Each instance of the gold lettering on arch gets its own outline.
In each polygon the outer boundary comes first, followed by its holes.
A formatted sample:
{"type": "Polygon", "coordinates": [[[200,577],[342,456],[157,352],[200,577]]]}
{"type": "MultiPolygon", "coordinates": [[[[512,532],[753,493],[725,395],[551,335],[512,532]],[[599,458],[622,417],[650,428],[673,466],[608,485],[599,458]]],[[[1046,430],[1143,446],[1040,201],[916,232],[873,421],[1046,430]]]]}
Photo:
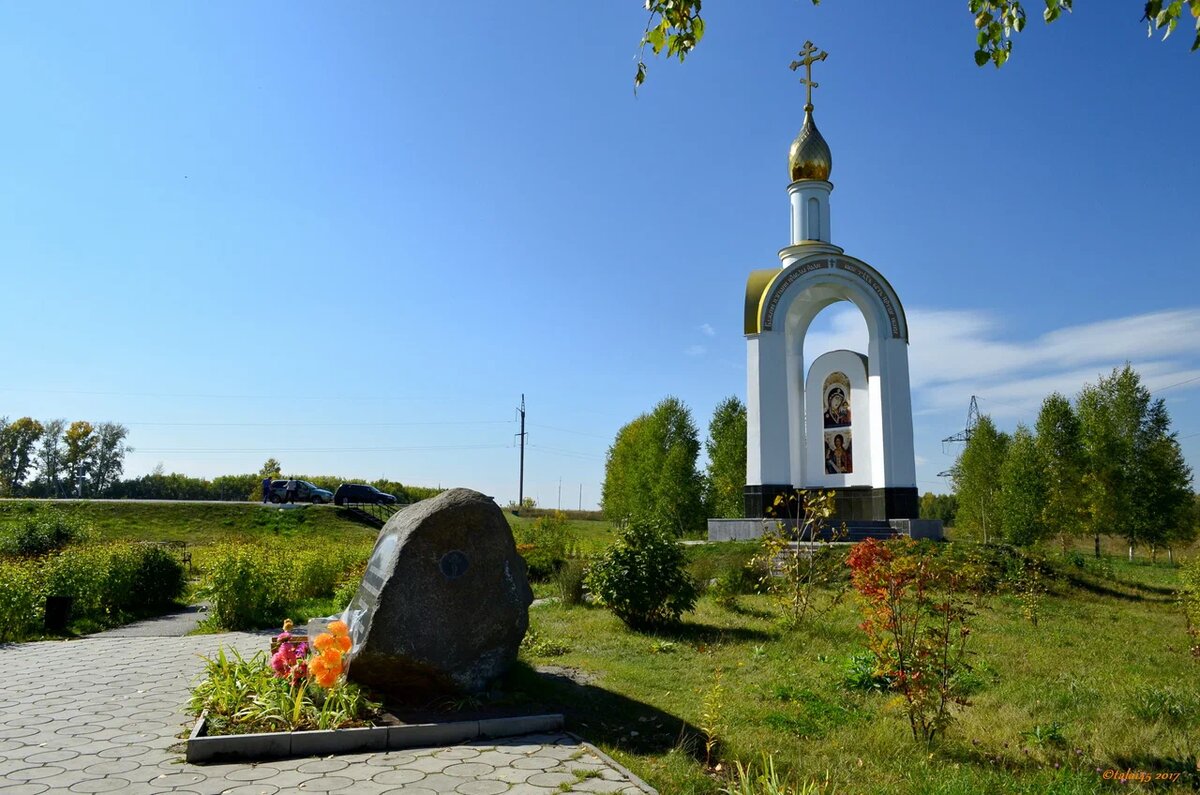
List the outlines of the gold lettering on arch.
{"type": "Polygon", "coordinates": [[[814,271],[825,269],[837,269],[852,275],[862,282],[877,296],[887,315],[892,338],[902,338],[898,312],[889,292],[873,273],[854,262],[845,259],[833,257],[826,260],[816,260],[805,264],[793,270],[775,285],[768,300],[762,329],[768,331],[773,329],[775,314],[783,295],[790,286],[804,276],[814,271]]]}

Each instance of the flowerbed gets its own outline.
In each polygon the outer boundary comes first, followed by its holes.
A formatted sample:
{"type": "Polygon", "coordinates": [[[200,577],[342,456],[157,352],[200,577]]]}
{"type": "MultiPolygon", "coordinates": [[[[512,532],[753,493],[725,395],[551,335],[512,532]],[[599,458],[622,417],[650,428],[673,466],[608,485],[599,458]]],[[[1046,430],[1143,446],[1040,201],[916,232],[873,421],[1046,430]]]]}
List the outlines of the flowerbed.
{"type": "Polygon", "coordinates": [[[306,640],[292,635],[290,620],[276,638],[277,650],[271,655],[260,651],[247,660],[234,650],[229,656],[220,648],[215,658],[206,658],[205,678],[194,687],[188,703],[192,714],[207,716],[207,734],[212,735],[311,730],[370,726],[379,715],[380,704],[371,700],[360,687],[347,681],[343,674],[343,657],[350,647],[347,625],[341,621],[331,622],[328,632],[317,635],[310,645],[306,640]]]}

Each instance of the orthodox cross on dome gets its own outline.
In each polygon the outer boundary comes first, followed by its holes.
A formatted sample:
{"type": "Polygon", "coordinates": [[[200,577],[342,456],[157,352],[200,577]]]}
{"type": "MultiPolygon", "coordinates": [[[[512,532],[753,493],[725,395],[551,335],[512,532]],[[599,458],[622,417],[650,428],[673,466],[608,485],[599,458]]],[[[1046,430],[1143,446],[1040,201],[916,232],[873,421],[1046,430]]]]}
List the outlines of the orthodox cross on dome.
{"type": "Polygon", "coordinates": [[[827,53],[819,50],[810,40],[806,40],[802,50],[798,53],[802,59],[791,62],[790,68],[793,72],[801,66],[806,68],[806,76],[799,81],[806,86],[806,111],[812,109],[811,93],[813,88],[819,87],[818,83],[811,80],[811,65],[818,61],[824,61],[827,57],[827,53]]]}

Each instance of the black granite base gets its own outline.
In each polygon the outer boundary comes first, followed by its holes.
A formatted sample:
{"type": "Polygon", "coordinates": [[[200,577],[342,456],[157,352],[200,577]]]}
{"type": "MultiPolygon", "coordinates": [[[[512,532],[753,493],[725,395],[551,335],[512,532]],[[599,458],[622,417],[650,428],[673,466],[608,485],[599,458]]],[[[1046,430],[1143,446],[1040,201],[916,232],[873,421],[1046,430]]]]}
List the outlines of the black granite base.
{"type": "MultiPolygon", "coordinates": [[[[833,489],[836,493],[834,522],[874,521],[883,522],[893,519],[917,519],[919,515],[919,496],[916,487],[891,487],[877,488],[866,486],[852,486],[833,489]]],[[[796,491],[792,485],[765,484],[761,485],[747,485],[744,490],[745,517],[756,519],[771,515],[770,509],[777,495],[790,495],[796,491]]]]}
{"type": "Polygon", "coordinates": [[[744,487],[744,517],[749,518],[761,518],[771,515],[769,510],[773,505],[776,497],[782,495],[786,496],[794,494],[795,488],[789,484],[765,484],[763,485],[748,485],[744,487]]]}

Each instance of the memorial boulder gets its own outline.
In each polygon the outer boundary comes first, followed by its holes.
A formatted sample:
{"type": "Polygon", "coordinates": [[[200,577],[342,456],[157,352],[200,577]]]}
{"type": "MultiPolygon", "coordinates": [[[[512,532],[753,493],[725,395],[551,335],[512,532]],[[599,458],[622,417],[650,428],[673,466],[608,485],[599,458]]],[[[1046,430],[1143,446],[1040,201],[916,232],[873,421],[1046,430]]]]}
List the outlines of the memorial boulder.
{"type": "Polygon", "coordinates": [[[405,508],[393,515],[380,532],[358,592],[344,614],[353,644],[348,656],[347,677],[388,696],[408,701],[425,701],[439,693],[484,691],[491,680],[504,673],[515,659],[529,623],[528,609],[533,597],[527,580],[525,563],[517,551],[510,529],[499,507],[487,495],[459,487],[405,508]]]}

